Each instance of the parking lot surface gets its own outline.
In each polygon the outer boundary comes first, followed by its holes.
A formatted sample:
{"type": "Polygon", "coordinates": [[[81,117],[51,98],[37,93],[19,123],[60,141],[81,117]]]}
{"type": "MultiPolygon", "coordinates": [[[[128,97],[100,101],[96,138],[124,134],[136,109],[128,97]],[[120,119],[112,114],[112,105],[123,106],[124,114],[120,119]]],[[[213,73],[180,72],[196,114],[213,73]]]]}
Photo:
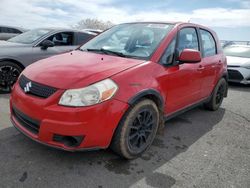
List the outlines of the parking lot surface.
{"type": "Polygon", "coordinates": [[[9,116],[8,95],[0,95],[0,187],[95,187],[99,188],[104,187],[215,187],[250,187],[250,87],[234,85],[229,88],[229,97],[225,99],[221,108],[215,112],[206,111],[201,107],[194,109],[175,118],[167,122],[165,128],[157,137],[154,142],[152,147],[141,157],[135,160],[127,161],[120,158],[111,151],[107,150],[87,152],[77,152],[73,153],[52,149],[34,142],[17,131],[11,124],[9,120],[9,116]]]}

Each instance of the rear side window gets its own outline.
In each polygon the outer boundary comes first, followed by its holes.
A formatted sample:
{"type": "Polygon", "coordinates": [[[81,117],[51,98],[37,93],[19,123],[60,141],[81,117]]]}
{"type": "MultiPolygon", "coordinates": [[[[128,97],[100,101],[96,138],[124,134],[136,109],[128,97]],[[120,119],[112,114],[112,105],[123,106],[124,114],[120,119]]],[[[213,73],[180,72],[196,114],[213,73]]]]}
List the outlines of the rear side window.
{"type": "Polygon", "coordinates": [[[205,52],[203,52],[204,57],[208,57],[211,56],[216,55],[216,44],[214,39],[211,33],[205,30],[201,29],[200,30],[201,35],[203,50],[205,52]]]}
{"type": "Polygon", "coordinates": [[[197,33],[195,28],[182,28],[179,33],[177,51],[178,49],[179,54],[185,49],[192,49],[199,50],[198,38],[197,33]]]}
{"type": "Polygon", "coordinates": [[[12,29],[12,33],[19,34],[23,33],[17,29],[13,28],[12,29]]]}
{"type": "Polygon", "coordinates": [[[22,33],[22,32],[16,29],[12,28],[4,27],[0,27],[0,32],[3,33],[9,33],[18,34],[22,33]]]}
{"type": "Polygon", "coordinates": [[[77,45],[80,45],[85,43],[94,37],[94,36],[89,34],[83,33],[78,33],[78,36],[77,45]]]}
{"type": "Polygon", "coordinates": [[[9,33],[8,28],[4,27],[1,27],[1,33],[9,33]]]}

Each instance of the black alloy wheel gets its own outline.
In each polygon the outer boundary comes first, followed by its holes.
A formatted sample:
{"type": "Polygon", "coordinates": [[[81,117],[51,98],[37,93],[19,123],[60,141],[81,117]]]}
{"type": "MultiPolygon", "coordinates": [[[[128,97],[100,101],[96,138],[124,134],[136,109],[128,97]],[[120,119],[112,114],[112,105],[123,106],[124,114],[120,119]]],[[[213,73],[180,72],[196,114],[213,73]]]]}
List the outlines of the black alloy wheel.
{"type": "Polygon", "coordinates": [[[22,69],[18,66],[11,62],[0,62],[0,93],[2,94],[6,93],[10,93],[13,85],[14,85],[22,71],[22,69]]]}
{"type": "Polygon", "coordinates": [[[216,96],[216,100],[215,98],[216,105],[220,105],[221,104],[224,97],[224,95],[226,87],[225,85],[220,85],[217,91],[216,96]]]}
{"type": "Polygon", "coordinates": [[[209,101],[208,102],[204,104],[205,108],[212,111],[218,110],[222,103],[225,96],[226,96],[228,85],[227,81],[223,78],[221,78],[218,82],[214,89],[214,90],[212,94],[209,101]]]}
{"type": "Polygon", "coordinates": [[[149,110],[149,109],[145,109],[138,113],[138,114],[132,123],[131,122],[129,136],[128,143],[129,141],[129,147],[133,150],[143,150],[148,143],[149,140],[152,135],[153,129],[154,128],[153,125],[156,124],[156,120],[153,116],[152,111],[149,110]]]}
{"type": "Polygon", "coordinates": [[[156,135],[158,129],[160,116],[159,114],[159,110],[156,104],[152,100],[146,99],[142,99],[135,104],[130,107],[124,115],[117,128],[115,132],[110,146],[112,150],[121,156],[127,159],[132,159],[138,157],[149,148],[153,141],[156,135]]]}

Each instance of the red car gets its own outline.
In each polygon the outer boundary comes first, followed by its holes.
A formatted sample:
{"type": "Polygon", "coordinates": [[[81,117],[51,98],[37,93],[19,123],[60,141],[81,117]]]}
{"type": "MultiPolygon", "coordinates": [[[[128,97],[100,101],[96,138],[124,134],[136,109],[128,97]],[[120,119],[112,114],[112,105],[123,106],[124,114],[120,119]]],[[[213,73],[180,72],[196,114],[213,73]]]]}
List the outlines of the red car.
{"type": "Polygon", "coordinates": [[[215,32],[205,27],[196,24],[186,23],[137,22],[117,25],[106,31],[74,51],[39,61],[31,65],[24,70],[18,81],[14,86],[10,101],[11,120],[16,128],[30,138],[46,145],[70,151],[92,149],[103,149],[110,146],[115,152],[128,159],[140,156],[152,143],[159,127],[164,124],[164,120],[168,119],[195,106],[202,104],[209,110],[217,110],[221,105],[223,98],[227,96],[227,69],[226,60],[215,32]]]}

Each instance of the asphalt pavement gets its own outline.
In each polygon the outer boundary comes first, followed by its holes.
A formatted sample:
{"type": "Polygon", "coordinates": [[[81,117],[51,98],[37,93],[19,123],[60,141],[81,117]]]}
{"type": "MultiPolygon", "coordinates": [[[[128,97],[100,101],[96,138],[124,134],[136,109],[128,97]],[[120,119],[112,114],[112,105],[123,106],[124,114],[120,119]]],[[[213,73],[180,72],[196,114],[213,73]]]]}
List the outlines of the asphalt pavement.
{"type": "Polygon", "coordinates": [[[113,187],[189,187],[250,187],[250,87],[235,85],[231,85],[229,89],[228,98],[225,99],[221,108],[215,112],[207,111],[200,107],[196,108],[177,117],[167,122],[163,132],[157,136],[151,148],[141,157],[135,160],[127,161],[122,159],[110,150],[106,150],[87,152],[76,152],[74,153],[56,150],[36,143],[18,132],[11,124],[9,120],[9,107],[8,103],[9,99],[9,95],[0,95],[0,187],[61,187],[94,187],[98,188],[113,187]]]}

